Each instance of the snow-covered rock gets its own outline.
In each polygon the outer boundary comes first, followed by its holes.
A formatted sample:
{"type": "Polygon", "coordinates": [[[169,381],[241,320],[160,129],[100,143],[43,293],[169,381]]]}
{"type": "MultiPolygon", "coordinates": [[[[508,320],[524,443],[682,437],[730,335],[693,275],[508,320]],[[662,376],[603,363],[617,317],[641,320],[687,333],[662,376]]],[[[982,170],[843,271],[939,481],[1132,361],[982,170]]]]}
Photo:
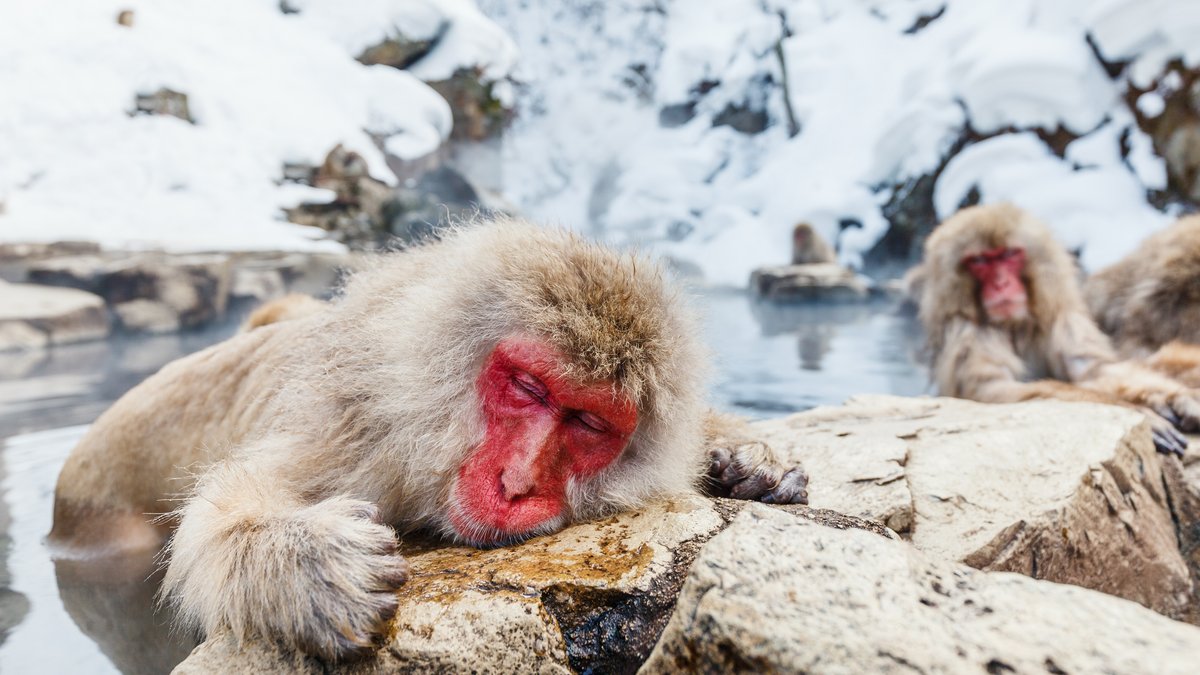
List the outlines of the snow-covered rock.
{"type": "Polygon", "coordinates": [[[1012,200],[1038,214],[1094,268],[1112,262],[1172,217],[1152,205],[1147,193],[1165,188],[1165,164],[1122,100],[1126,79],[1143,69],[1160,73],[1165,58],[1195,60],[1200,31],[1192,3],[1127,0],[994,0],[819,2],[808,0],[643,3],[480,0],[481,8],[514,35],[523,56],[513,75],[522,83],[515,124],[505,137],[502,190],[516,206],[534,217],[567,223],[610,240],[640,244],[699,267],[709,284],[743,286],[752,268],[786,262],[790,224],[807,221],[839,246],[840,262],[857,265],[892,224],[884,213],[894,191],[937,178],[952,152],[965,146],[967,155],[939,185],[939,212],[951,210],[970,193],[984,202],[1012,200]],[[720,122],[731,107],[762,112],[768,124],[760,133],[741,133],[720,122]],[[1088,41],[1091,36],[1106,60],[1138,59],[1128,72],[1111,77],[1088,41]],[[1065,157],[1034,132],[1077,139],[1079,147],[1065,157]]]}
{"type": "Polygon", "coordinates": [[[114,248],[147,247],[175,250],[339,250],[340,244],[322,240],[323,232],[285,222],[280,209],[305,201],[328,200],[329,193],[283,180],[285,164],[318,165],[330,149],[340,144],[366,158],[371,174],[385,183],[397,182],[382,151],[406,160],[435,151],[451,131],[451,108],[422,80],[449,77],[459,68],[473,68],[502,79],[516,57],[511,40],[468,0],[374,0],[349,5],[318,0],[183,0],[166,4],[139,0],[68,0],[48,6],[9,2],[0,7],[0,198],[0,239],[6,241],[95,240],[114,248]],[[365,66],[354,60],[366,46],[396,30],[440,34],[436,46],[408,72],[385,66],[365,66]]]}

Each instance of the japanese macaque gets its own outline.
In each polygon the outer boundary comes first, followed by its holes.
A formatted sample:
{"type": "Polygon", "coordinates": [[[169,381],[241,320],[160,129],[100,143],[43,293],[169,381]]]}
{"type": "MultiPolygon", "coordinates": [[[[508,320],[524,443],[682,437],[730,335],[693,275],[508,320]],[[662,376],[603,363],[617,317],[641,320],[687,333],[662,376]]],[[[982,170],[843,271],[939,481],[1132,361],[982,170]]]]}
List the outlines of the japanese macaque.
{"type": "Polygon", "coordinates": [[[811,224],[801,222],[794,227],[792,236],[793,246],[792,264],[797,265],[824,263],[833,263],[836,259],[836,255],[833,249],[816,231],[811,224]]]}
{"type": "Polygon", "coordinates": [[[397,551],[396,533],[421,529],[476,547],[504,545],[701,486],[716,494],[779,503],[804,503],[807,478],[799,467],[786,467],[763,444],[750,441],[741,422],[714,415],[704,404],[705,351],[697,340],[699,329],[657,265],[630,254],[619,254],[566,233],[505,219],[452,230],[441,240],[390,256],[352,277],[339,301],[324,305],[288,298],[251,321],[256,326],[229,341],[175,362],[130,392],[97,420],[68,459],[58,481],[51,543],[58,556],[102,556],[157,549],[170,534],[163,594],[186,623],[209,634],[224,627],[240,640],[260,635],[333,662],[368,653],[386,632],[409,568],[397,551]],[[156,519],[174,497],[184,500],[174,512],[156,519]]]}
{"type": "Polygon", "coordinates": [[[1145,356],[1173,341],[1200,344],[1200,216],[1190,216],[1149,237],[1134,251],[1117,263],[1096,273],[1085,283],[1085,298],[1100,327],[1111,336],[1122,353],[1131,356],[1145,356]]]}
{"type": "Polygon", "coordinates": [[[1084,303],[1070,255],[1040,222],[1014,206],[1004,204],[966,208],[937,227],[926,242],[925,257],[918,287],[921,293],[919,313],[933,360],[932,374],[941,394],[989,402],[1009,402],[1046,398],[1107,403],[1133,407],[1146,412],[1158,450],[1182,454],[1187,442],[1176,430],[1192,431],[1200,428],[1200,400],[1194,390],[1138,364],[1119,360],[1110,342],[1093,321],[1084,303]]]}

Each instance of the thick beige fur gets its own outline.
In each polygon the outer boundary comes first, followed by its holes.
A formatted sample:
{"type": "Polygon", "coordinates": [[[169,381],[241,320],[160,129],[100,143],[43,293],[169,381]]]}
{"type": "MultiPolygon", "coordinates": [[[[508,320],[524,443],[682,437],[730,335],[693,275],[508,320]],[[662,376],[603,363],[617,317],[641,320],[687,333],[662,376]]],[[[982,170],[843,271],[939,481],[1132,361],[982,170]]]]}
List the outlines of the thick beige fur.
{"type": "MultiPolygon", "coordinates": [[[[582,381],[613,380],[638,403],[639,425],[619,460],[587,482],[569,484],[567,514],[542,528],[543,532],[694,489],[715,463],[704,447],[726,439],[737,424],[714,422],[704,402],[706,353],[696,337],[700,329],[658,265],[632,254],[620,254],[565,233],[511,219],[452,230],[443,240],[384,258],[352,278],[339,301],[325,305],[292,298],[274,303],[242,335],[170,365],[133,390],[100,417],[69,458],[58,481],[51,543],[62,554],[96,555],[158,545],[175,524],[164,590],[187,624],[209,632],[228,626],[239,639],[261,634],[333,661],[369,648],[395,610],[394,588],[404,580],[407,566],[395,553],[395,531],[424,529],[455,538],[448,516],[458,468],[484,435],[475,382],[481,366],[499,340],[528,335],[548,342],[570,358],[570,375],[582,381]],[[151,523],[146,515],[169,511],[185,499],[173,516],[151,523]]],[[[719,483],[732,493],[769,500],[803,500],[803,473],[785,472],[771,454],[741,441],[721,445],[719,483]]]]}
{"type": "Polygon", "coordinates": [[[1115,264],[1096,273],[1085,283],[1085,297],[1093,315],[1103,330],[1111,336],[1122,353],[1133,356],[1144,356],[1173,341],[1200,344],[1200,216],[1190,216],[1147,238],[1137,249],[1115,264]]]}
{"type": "Polygon", "coordinates": [[[793,249],[792,264],[797,265],[825,263],[832,263],[836,261],[836,254],[832,246],[824,240],[811,224],[801,222],[793,228],[793,249]],[[799,244],[802,239],[803,244],[799,244]]]}
{"type": "Polygon", "coordinates": [[[1194,392],[1177,382],[1134,363],[1120,361],[1106,335],[1094,323],[1083,300],[1071,256],[1034,217],[1010,204],[966,208],[939,225],[926,242],[923,266],[914,276],[920,297],[919,315],[925,328],[932,358],[933,378],[941,394],[990,402],[1010,402],[1040,398],[1102,402],[1136,407],[1148,411],[1157,433],[1171,433],[1170,426],[1160,414],[1191,428],[1200,422],[1200,404],[1194,392]],[[1029,317],[1025,320],[1001,323],[991,322],[978,298],[979,285],[962,264],[964,256],[1003,246],[1023,247],[1028,260],[1022,276],[1029,296],[1029,317]]]}

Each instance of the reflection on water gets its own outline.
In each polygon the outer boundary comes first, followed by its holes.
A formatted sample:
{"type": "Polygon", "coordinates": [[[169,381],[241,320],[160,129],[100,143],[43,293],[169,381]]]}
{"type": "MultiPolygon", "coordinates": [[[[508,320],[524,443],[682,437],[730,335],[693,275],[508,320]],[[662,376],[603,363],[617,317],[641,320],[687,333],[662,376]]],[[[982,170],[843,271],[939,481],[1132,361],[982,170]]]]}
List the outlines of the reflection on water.
{"type": "Polygon", "coordinates": [[[155,614],[153,597],[160,579],[149,556],[110,565],[51,560],[43,540],[50,527],[54,484],[65,458],[86,428],[116,398],[167,363],[227,337],[236,329],[233,324],[202,333],[121,339],[109,342],[62,346],[51,350],[0,354],[0,554],[0,659],[0,673],[166,673],[189,653],[195,641],[170,630],[169,617],[155,614]]]}
{"type": "Polygon", "coordinates": [[[862,304],[815,304],[784,306],[750,301],[742,294],[715,293],[704,296],[706,338],[717,359],[714,387],[714,402],[720,407],[752,417],[762,418],[802,411],[818,405],[836,405],[859,393],[915,395],[929,393],[928,370],[916,361],[920,338],[920,324],[885,301],[862,304]]]}
{"type": "MultiPolygon", "coordinates": [[[[168,630],[169,618],[154,613],[153,596],[159,581],[150,559],[127,560],[112,566],[51,561],[42,541],[50,526],[54,482],[63,461],[88,424],[116,398],[169,361],[222,339],[234,331],[232,325],[212,332],[62,347],[46,352],[0,354],[0,672],[165,673],[188,654],[194,642],[168,630]]],[[[916,394],[926,392],[927,372],[912,361],[916,334],[913,322],[883,305],[772,307],[756,305],[736,294],[709,294],[701,297],[706,337],[716,356],[713,399],[717,406],[754,417],[770,417],[841,401],[857,393],[916,394]]]]}

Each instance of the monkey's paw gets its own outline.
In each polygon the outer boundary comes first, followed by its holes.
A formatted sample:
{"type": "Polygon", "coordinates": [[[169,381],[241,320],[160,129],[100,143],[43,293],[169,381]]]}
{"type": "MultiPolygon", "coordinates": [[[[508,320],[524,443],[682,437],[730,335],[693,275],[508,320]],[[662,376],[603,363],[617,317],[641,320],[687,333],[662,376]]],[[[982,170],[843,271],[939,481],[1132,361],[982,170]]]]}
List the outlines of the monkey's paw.
{"type": "Polygon", "coordinates": [[[714,496],[720,496],[780,504],[808,504],[807,484],[809,479],[801,466],[786,468],[775,458],[774,454],[767,445],[757,440],[711,449],[709,475],[714,496]]]}
{"type": "Polygon", "coordinates": [[[1146,410],[1146,416],[1150,423],[1154,443],[1157,451],[1163,454],[1183,456],[1188,446],[1187,438],[1177,430],[1178,423],[1174,416],[1166,417],[1152,410],[1146,410]]]}
{"type": "Polygon", "coordinates": [[[289,606],[296,606],[301,614],[293,618],[295,647],[331,662],[351,660],[371,654],[386,634],[399,606],[396,591],[409,577],[409,564],[397,552],[398,542],[393,530],[382,521],[378,507],[372,503],[344,498],[333,498],[304,510],[311,511],[308,523],[313,537],[299,557],[291,587],[286,591],[293,594],[289,606]]]}
{"type": "Polygon", "coordinates": [[[1200,430],[1200,393],[1189,389],[1181,391],[1166,393],[1153,393],[1148,398],[1148,406],[1182,432],[1195,432],[1200,430]]]}

